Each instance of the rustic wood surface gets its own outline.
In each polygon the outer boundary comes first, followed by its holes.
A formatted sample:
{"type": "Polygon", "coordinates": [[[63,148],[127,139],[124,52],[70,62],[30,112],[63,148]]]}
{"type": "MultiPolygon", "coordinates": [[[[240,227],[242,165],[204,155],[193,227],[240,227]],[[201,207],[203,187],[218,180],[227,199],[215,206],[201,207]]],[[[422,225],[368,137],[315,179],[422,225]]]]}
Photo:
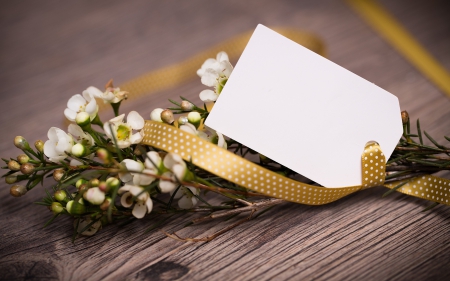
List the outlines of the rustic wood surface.
{"type": "MultiPolygon", "coordinates": [[[[232,36],[255,28],[259,22],[269,26],[287,26],[315,32],[325,41],[330,59],[391,92],[399,97],[402,109],[408,110],[413,119],[419,117],[423,128],[441,142],[444,134],[450,135],[450,100],[366,25],[344,2],[336,1],[233,1],[4,1],[0,10],[0,61],[1,129],[0,156],[15,157],[20,153],[11,143],[16,135],[22,135],[31,141],[45,138],[50,126],[65,128],[63,111],[69,97],[92,85],[100,87],[112,77],[119,84],[146,72],[175,63],[232,36]]],[[[381,187],[363,191],[328,205],[316,207],[285,203],[207,243],[182,243],[167,237],[159,231],[144,232],[152,221],[146,220],[136,221],[124,228],[109,225],[93,237],[78,239],[75,244],[71,244],[72,222],[65,217],[43,230],[42,225],[51,217],[51,213],[33,203],[43,196],[43,187],[37,187],[21,199],[9,196],[9,187],[1,182],[0,195],[0,280],[11,280],[193,280],[449,280],[450,240],[450,207],[441,205],[427,213],[420,212],[429,202],[399,194],[380,199],[385,190],[381,187]]],[[[450,35],[449,6],[447,1],[387,1],[381,1],[446,68],[450,69],[450,35]]],[[[198,93],[204,88],[198,79],[183,85],[123,105],[123,113],[135,108],[147,119],[152,108],[169,106],[166,99],[182,95],[197,100],[198,93]]],[[[212,234],[225,224],[219,221],[183,228],[186,218],[177,218],[162,228],[168,231],[179,230],[180,235],[196,237],[212,234]]]]}

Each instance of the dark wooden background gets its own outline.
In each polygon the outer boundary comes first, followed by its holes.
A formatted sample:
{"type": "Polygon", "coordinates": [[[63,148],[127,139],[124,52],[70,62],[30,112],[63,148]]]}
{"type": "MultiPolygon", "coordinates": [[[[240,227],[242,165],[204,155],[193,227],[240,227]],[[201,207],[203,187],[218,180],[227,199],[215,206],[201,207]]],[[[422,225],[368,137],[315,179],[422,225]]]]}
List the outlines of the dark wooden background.
{"type": "MultiPolygon", "coordinates": [[[[450,99],[429,82],[364,23],[343,1],[295,1],[291,0],[271,1],[197,1],[3,1],[0,10],[0,93],[1,97],[0,152],[1,157],[15,157],[20,153],[13,145],[13,138],[20,134],[32,142],[40,138],[45,141],[48,128],[54,126],[65,129],[63,111],[68,98],[93,84],[100,88],[112,77],[119,84],[146,72],[183,60],[234,35],[254,29],[259,22],[269,26],[287,26],[315,32],[325,41],[330,59],[398,96],[403,110],[408,110],[413,120],[420,117],[422,127],[439,141],[443,141],[443,134],[450,135],[450,99]]],[[[450,207],[441,205],[426,214],[420,211],[429,204],[423,200],[396,194],[381,200],[385,189],[380,187],[363,191],[328,205],[315,207],[286,203],[208,243],[182,243],[168,238],[158,231],[144,233],[152,221],[142,219],[122,228],[110,225],[91,238],[81,238],[71,244],[72,222],[65,217],[44,230],[43,225],[51,216],[50,212],[32,203],[43,196],[43,187],[37,187],[21,199],[9,196],[9,186],[0,183],[0,280],[173,280],[179,278],[187,280],[440,280],[450,279],[450,207]]],[[[385,6],[446,68],[450,69],[450,26],[448,1],[383,1],[385,6]]],[[[195,99],[204,87],[198,79],[181,86],[135,101],[125,102],[123,113],[135,108],[147,119],[152,108],[169,106],[166,99],[183,95],[195,99]]],[[[207,236],[225,225],[219,221],[182,229],[186,219],[177,218],[163,228],[168,231],[180,230],[181,236],[207,236]]],[[[103,120],[112,115],[108,111],[103,120]]]]}

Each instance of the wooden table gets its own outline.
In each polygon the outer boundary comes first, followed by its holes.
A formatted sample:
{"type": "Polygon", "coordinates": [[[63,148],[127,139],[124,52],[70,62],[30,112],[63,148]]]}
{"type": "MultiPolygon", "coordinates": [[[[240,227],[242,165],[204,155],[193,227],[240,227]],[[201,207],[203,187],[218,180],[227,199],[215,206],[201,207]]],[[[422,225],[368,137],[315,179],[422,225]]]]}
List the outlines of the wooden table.
{"type": "MultiPolygon", "coordinates": [[[[450,135],[450,100],[375,33],[344,2],[324,1],[195,1],[95,1],[58,2],[54,1],[5,1],[0,11],[1,57],[0,73],[1,113],[0,156],[15,157],[20,153],[12,144],[15,135],[21,135],[33,142],[39,138],[45,141],[48,128],[54,126],[65,129],[63,111],[69,98],[92,84],[100,88],[112,77],[119,84],[139,75],[185,59],[232,36],[255,28],[259,22],[269,26],[287,26],[315,32],[326,42],[330,59],[398,96],[403,110],[408,110],[413,120],[420,117],[422,127],[439,141],[444,141],[443,134],[450,135]]],[[[39,186],[22,198],[11,198],[7,184],[1,182],[0,195],[0,280],[130,280],[248,280],[442,280],[450,278],[450,207],[439,206],[429,212],[420,212],[429,202],[399,194],[380,199],[385,190],[381,187],[363,191],[328,205],[315,207],[285,203],[207,243],[182,243],[167,237],[159,231],[144,232],[152,221],[140,219],[124,228],[109,225],[93,237],[78,239],[75,244],[71,244],[72,222],[67,218],[60,219],[46,229],[41,228],[51,216],[50,212],[32,203],[43,196],[43,187],[39,186]]],[[[446,68],[450,69],[450,38],[449,5],[444,1],[403,1],[381,1],[446,68]]],[[[179,87],[163,91],[133,102],[124,102],[123,112],[135,109],[148,119],[152,108],[169,106],[167,99],[182,95],[196,100],[204,86],[196,79],[179,87]]],[[[163,227],[167,231],[179,230],[180,235],[196,237],[210,234],[222,228],[225,222],[217,221],[182,229],[186,219],[178,218],[163,227]]],[[[108,111],[103,120],[112,115],[108,111]]]]}

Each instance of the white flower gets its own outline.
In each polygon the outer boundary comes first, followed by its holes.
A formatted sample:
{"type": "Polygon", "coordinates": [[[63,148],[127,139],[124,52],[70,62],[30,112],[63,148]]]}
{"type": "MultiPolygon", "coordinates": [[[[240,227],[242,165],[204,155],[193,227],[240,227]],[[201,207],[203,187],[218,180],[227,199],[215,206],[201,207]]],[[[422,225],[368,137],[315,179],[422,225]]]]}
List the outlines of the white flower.
{"type": "Polygon", "coordinates": [[[197,73],[201,78],[202,83],[207,86],[213,87],[216,89],[213,91],[209,89],[203,90],[200,94],[200,99],[205,102],[209,102],[216,101],[232,72],[233,68],[231,64],[228,60],[228,55],[224,52],[219,52],[216,59],[207,59],[197,73]]]}
{"type": "Polygon", "coordinates": [[[104,92],[95,87],[91,86],[86,89],[83,93],[88,93],[94,96],[95,97],[102,99],[105,103],[118,103],[122,101],[123,99],[127,99],[128,97],[128,92],[124,91],[121,91],[120,88],[109,87],[108,86],[104,92]]]}
{"type": "MultiPolygon", "coordinates": [[[[193,207],[198,203],[198,199],[193,195],[199,195],[199,190],[197,189],[198,188],[181,186],[177,191],[174,197],[175,199],[179,199],[178,204],[180,208],[185,209],[189,209],[193,207]]],[[[172,196],[173,192],[171,192],[172,196]]]]}
{"type": "Polygon", "coordinates": [[[144,165],[140,162],[135,161],[131,159],[124,159],[120,164],[122,168],[124,171],[123,172],[119,172],[119,177],[122,182],[126,183],[130,183],[133,179],[135,175],[137,175],[144,170],[144,165]]]}
{"type": "Polygon", "coordinates": [[[215,131],[210,128],[205,126],[205,130],[197,130],[194,125],[190,124],[191,123],[186,123],[186,124],[179,127],[182,130],[195,135],[201,138],[218,145],[218,146],[222,148],[227,149],[227,143],[225,140],[224,136],[219,132],[215,131]]]}
{"type": "Polygon", "coordinates": [[[141,130],[144,126],[144,119],[136,111],[132,111],[128,114],[126,124],[123,121],[125,114],[123,114],[112,119],[104,124],[104,130],[107,136],[112,139],[114,134],[116,140],[119,148],[126,148],[133,144],[137,144],[142,140],[143,136],[138,132],[133,134],[133,130],[141,130]],[[110,123],[112,127],[112,132],[110,127],[110,123]]]}
{"type": "Polygon", "coordinates": [[[94,141],[91,135],[83,131],[81,127],[77,125],[73,124],[70,124],[68,128],[68,131],[72,136],[74,140],[75,141],[84,145],[90,147],[94,145],[94,141]]]}
{"type": "Polygon", "coordinates": [[[186,175],[187,169],[186,164],[180,156],[172,153],[168,153],[165,157],[163,163],[164,167],[165,167],[169,170],[161,175],[172,179],[172,181],[159,180],[159,187],[162,193],[171,192],[179,185],[178,181],[182,181],[186,175]]]}
{"type": "Polygon", "coordinates": [[[153,110],[150,114],[150,119],[154,121],[161,122],[163,122],[161,118],[161,113],[165,110],[161,108],[157,108],[153,110]]]}
{"type": "Polygon", "coordinates": [[[67,153],[70,153],[74,143],[73,139],[71,135],[66,133],[62,130],[55,127],[51,127],[48,132],[48,136],[49,140],[46,141],[44,145],[44,154],[48,157],[51,162],[58,163],[63,160],[67,157],[67,153]]]}
{"type": "Polygon", "coordinates": [[[138,173],[134,174],[133,178],[133,182],[135,185],[144,186],[151,184],[156,178],[150,175],[157,175],[159,174],[159,170],[161,167],[162,162],[161,158],[158,153],[154,151],[151,151],[147,153],[147,157],[144,163],[145,167],[142,171],[142,173],[138,173]]]}
{"type": "Polygon", "coordinates": [[[77,94],[71,97],[67,103],[67,107],[64,112],[65,115],[68,120],[75,122],[77,114],[81,112],[85,112],[89,114],[91,121],[96,117],[98,110],[98,106],[94,97],[91,93],[84,91],[83,95],[77,94]]]}
{"type": "Polygon", "coordinates": [[[119,189],[117,194],[121,195],[121,203],[123,207],[130,208],[133,204],[133,197],[136,197],[132,213],[136,218],[144,218],[145,214],[150,213],[153,207],[153,203],[151,199],[149,194],[142,187],[131,185],[125,185],[119,189]]]}
{"type": "Polygon", "coordinates": [[[217,54],[216,59],[212,58],[208,58],[203,64],[199,70],[197,70],[197,74],[198,74],[200,78],[204,75],[207,69],[213,69],[217,71],[220,70],[220,63],[223,61],[229,61],[228,55],[224,52],[222,51],[217,54]]]}

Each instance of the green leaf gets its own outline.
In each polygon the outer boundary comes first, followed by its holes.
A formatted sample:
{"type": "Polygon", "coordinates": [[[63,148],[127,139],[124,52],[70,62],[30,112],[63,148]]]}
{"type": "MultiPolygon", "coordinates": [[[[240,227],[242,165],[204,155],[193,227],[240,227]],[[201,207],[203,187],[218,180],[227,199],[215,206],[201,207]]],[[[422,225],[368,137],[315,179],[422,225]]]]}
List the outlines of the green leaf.
{"type": "Polygon", "coordinates": [[[417,132],[419,136],[420,144],[423,145],[422,132],[421,133],[420,122],[418,118],[417,121],[417,132]]]}

